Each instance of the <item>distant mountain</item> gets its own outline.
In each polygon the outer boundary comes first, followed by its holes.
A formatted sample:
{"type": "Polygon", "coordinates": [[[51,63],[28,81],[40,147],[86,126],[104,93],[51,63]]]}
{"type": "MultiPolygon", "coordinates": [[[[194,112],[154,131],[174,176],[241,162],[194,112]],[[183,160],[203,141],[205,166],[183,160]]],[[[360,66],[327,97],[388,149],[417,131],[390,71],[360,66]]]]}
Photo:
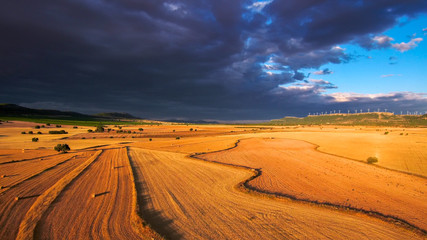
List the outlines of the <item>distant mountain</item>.
{"type": "Polygon", "coordinates": [[[104,112],[106,113],[100,113],[93,115],[95,116],[108,118],[115,119],[140,119],[128,113],[109,112],[104,112]]]}
{"type": "Polygon", "coordinates": [[[51,110],[41,109],[35,109],[23,107],[15,104],[0,104],[0,116],[7,117],[31,117],[54,118],[76,119],[83,120],[92,120],[96,118],[96,117],[89,115],[68,111],[51,110]]]}
{"type": "Polygon", "coordinates": [[[10,104],[4,103],[0,105],[0,117],[17,117],[40,118],[65,119],[74,120],[97,120],[120,119],[137,119],[137,118],[127,113],[102,113],[94,115],[89,115],[76,112],[68,111],[51,110],[41,109],[34,109],[20,106],[15,104],[10,104]]]}

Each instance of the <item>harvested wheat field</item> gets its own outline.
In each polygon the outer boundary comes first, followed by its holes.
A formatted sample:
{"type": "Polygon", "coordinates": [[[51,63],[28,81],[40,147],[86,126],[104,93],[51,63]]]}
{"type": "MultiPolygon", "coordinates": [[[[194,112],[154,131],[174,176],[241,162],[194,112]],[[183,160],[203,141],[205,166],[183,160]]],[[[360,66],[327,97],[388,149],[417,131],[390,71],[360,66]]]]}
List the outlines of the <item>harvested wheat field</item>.
{"type": "Polygon", "coordinates": [[[311,142],[319,146],[318,150],[325,152],[358,160],[363,161],[372,156],[379,159],[378,165],[388,168],[419,175],[427,177],[427,129],[423,128],[377,128],[371,127],[353,128],[340,126],[338,127],[325,127],[300,128],[277,135],[279,137],[297,139],[311,142]]]}
{"type": "Polygon", "coordinates": [[[45,157],[41,157],[19,161],[0,164],[0,186],[4,187],[0,191],[1,192],[13,187],[23,181],[39,174],[49,169],[68,161],[77,162],[73,160],[75,160],[87,157],[88,153],[69,153],[65,154],[58,154],[52,155],[45,157]]]}
{"type": "MultiPolygon", "coordinates": [[[[5,189],[0,195],[0,227],[0,235],[2,239],[15,239],[21,222],[29,209],[38,198],[40,196],[58,181],[75,168],[91,157],[93,153],[85,153],[72,156],[67,155],[57,156],[57,164],[41,170],[31,168],[35,166],[29,163],[27,168],[19,168],[24,172],[28,172],[32,174],[31,177],[27,177],[18,183],[5,189]]],[[[39,164],[43,166],[43,162],[39,164]]]]}
{"type": "Polygon", "coordinates": [[[349,207],[380,213],[387,216],[394,216],[422,229],[427,231],[427,223],[424,219],[427,215],[427,179],[380,168],[374,166],[319,152],[315,150],[316,146],[303,141],[284,139],[263,139],[254,138],[242,140],[234,149],[197,156],[203,159],[237,165],[241,165],[262,170],[261,175],[248,183],[249,187],[262,191],[313,202],[330,203],[340,206],[349,207]]]}
{"type": "Polygon", "coordinates": [[[190,159],[182,154],[159,151],[130,148],[130,158],[136,173],[137,186],[144,191],[140,197],[145,203],[142,209],[143,216],[157,231],[171,239],[313,239],[410,239],[423,238],[414,233],[389,223],[361,214],[347,213],[289,201],[282,201],[254,196],[241,192],[235,188],[236,184],[252,176],[251,171],[190,159]]]}
{"type": "Polygon", "coordinates": [[[133,185],[132,174],[125,148],[106,150],[72,182],[61,192],[57,198],[49,207],[43,215],[36,226],[34,235],[36,239],[61,239],[65,236],[71,239],[140,239],[145,236],[139,233],[144,231],[133,215],[133,207],[136,203],[132,199],[133,185]]]}
{"type": "Polygon", "coordinates": [[[0,127],[0,225],[0,239],[162,239],[350,239],[425,239],[426,200],[425,195],[427,184],[425,178],[392,170],[395,166],[405,164],[406,172],[423,175],[414,169],[425,161],[425,152],[421,147],[425,131],[407,128],[408,136],[394,135],[383,136],[373,129],[298,127],[293,128],[215,125],[180,125],[140,126],[125,126],[121,128],[110,126],[115,131],[100,133],[87,133],[92,127],[80,127],[63,126],[69,133],[64,135],[43,134],[48,130],[46,126],[40,135],[28,134],[36,125],[23,122],[11,122],[0,127]],[[370,154],[376,145],[381,156],[375,166],[346,158],[360,159],[364,156],[355,156],[343,150],[357,147],[370,154]],[[68,153],[58,153],[52,149],[57,143],[68,143],[72,150],[68,153]],[[246,183],[247,189],[241,184],[257,174],[248,168],[259,168],[261,175],[246,183]],[[299,200],[330,203],[336,207],[304,202],[299,200]],[[378,214],[394,216],[396,221],[389,221],[378,214]],[[401,158],[406,154],[418,154],[419,158],[401,158]],[[343,145],[333,148],[341,135],[343,145]],[[371,215],[357,210],[373,211],[378,215],[371,215]],[[228,164],[241,165],[247,168],[232,167],[228,164]],[[31,142],[32,137],[40,138],[39,142],[31,142]],[[321,151],[335,153],[331,155],[317,151],[316,146],[321,151]],[[370,145],[362,141],[370,138],[370,145]],[[396,144],[403,147],[396,150],[396,144]],[[204,160],[189,157],[193,155],[204,160]],[[400,157],[393,156],[398,151],[400,157]]]}

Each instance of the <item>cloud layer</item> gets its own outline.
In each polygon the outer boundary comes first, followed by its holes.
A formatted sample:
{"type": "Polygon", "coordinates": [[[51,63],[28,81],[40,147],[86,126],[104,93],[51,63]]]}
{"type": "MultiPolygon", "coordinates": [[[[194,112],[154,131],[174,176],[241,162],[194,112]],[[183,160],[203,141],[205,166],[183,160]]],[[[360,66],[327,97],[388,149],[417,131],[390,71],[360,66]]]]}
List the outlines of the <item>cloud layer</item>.
{"type": "MultiPolygon", "coordinates": [[[[0,29],[3,34],[0,49],[0,78],[2,82],[0,101],[33,104],[53,103],[71,110],[82,110],[86,112],[104,111],[126,111],[142,117],[157,118],[228,119],[263,119],[276,118],[286,115],[304,115],[318,108],[328,108],[342,103],[332,96],[323,95],[321,89],[336,86],[331,83],[309,81],[303,73],[304,69],[321,68],[323,64],[349,62],[353,57],[338,45],[355,41],[368,48],[373,42],[382,47],[393,47],[403,52],[412,48],[420,42],[418,37],[406,43],[391,43],[392,39],[380,35],[385,30],[397,24],[397,19],[403,16],[413,17],[427,10],[427,2],[422,0],[396,1],[321,1],[308,0],[282,1],[251,1],[199,0],[177,1],[148,0],[144,1],[128,0],[99,1],[67,0],[61,1],[39,0],[5,1],[0,10],[0,29]],[[380,36],[375,41],[371,36],[380,36]]],[[[426,103],[425,98],[405,100],[405,106],[417,108],[419,103],[426,103]]],[[[353,98],[349,105],[367,104],[365,99],[353,98]]],[[[333,73],[328,68],[315,72],[320,75],[333,73]]],[[[390,99],[388,103],[398,108],[400,103],[390,99]]],[[[388,101],[385,97],[382,103],[373,100],[371,104],[384,104],[388,101]]]]}

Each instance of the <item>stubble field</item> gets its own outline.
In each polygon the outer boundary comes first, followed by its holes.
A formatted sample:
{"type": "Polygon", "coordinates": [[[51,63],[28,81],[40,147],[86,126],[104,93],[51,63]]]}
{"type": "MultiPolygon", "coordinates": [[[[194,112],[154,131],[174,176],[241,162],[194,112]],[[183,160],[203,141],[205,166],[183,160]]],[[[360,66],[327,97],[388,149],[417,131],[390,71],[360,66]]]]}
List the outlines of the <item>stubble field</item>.
{"type": "Polygon", "coordinates": [[[317,127],[272,127],[209,125],[178,125],[107,127],[115,130],[102,133],[88,133],[89,127],[62,126],[56,130],[65,129],[69,134],[49,135],[44,128],[42,134],[22,134],[23,131],[38,131],[32,123],[17,122],[0,125],[0,235],[5,239],[186,239],[425,239],[427,228],[427,158],[427,129],[387,129],[390,134],[384,134],[383,129],[340,127],[321,128],[317,127]],[[72,149],[63,155],[52,150],[57,143],[67,143],[72,149]],[[368,156],[378,156],[378,163],[368,165],[365,161],[368,156]],[[32,142],[31,137],[39,137],[39,142],[32,142]]]}

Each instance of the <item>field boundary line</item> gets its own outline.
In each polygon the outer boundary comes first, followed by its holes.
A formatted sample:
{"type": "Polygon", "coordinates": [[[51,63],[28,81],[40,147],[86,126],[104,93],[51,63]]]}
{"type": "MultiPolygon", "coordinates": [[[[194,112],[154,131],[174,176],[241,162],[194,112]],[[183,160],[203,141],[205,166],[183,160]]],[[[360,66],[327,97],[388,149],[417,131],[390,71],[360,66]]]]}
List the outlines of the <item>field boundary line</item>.
{"type": "Polygon", "coordinates": [[[130,173],[132,192],[132,207],[131,220],[131,224],[135,231],[144,236],[146,232],[150,235],[148,236],[153,238],[151,239],[156,239],[163,240],[164,238],[158,233],[152,229],[149,225],[141,216],[140,211],[141,211],[138,202],[138,195],[136,187],[135,178],[135,174],[136,174],[133,170],[132,164],[130,159],[129,156],[129,148],[127,145],[125,148],[126,152],[125,153],[127,161],[129,165],[128,166],[130,173]]]}
{"type": "Polygon", "coordinates": [[[201,155],[214,153],[227,151],[236,148],[241,141],[244,140],[257,137],[249,137],[251,138],[240,139],[235,142],[234,146],[225,149],[207,152],[191,154],[187,155],[188,158],[211,163],[223,165],[240,169],[251,171],[252,176],[238,183],[234,188],[240,191],[254,196],[285,201],[289,201],[316,206],[338,211],[345,211],[350,213],[367,215],[396,225],[408,230],[412,231],[423,236],[427,236],[427,231],[400,218],[391,215],[387,215],[379,212],[365,210],[363,209],[335,204],[328,202],[322,202],[314,200],[299,198],[293,195],[275,192],[271,192],[266,190],[256,188],[249,185],[249,182],[262,175],[262,169],[252,168],[247,166],[208,160],[201,157],[201,155]]]}
{"type": "Polygon", "coordinates": [[[375,167],[396,172],[413,176],[419,177],[425,179],[427,179],[427,176],[425,176],[415,173],[408,172],[396,169],[394,169],[390,168],[375,164],[369,164],[365,161],[336,154],[332,153],[329,153],[318,149],[321,147],[321,146],[315,143],[310,142],[310,141],[292,138],[276,138],[279,139],[287,139],[301,141],[314,145],[314,150],[319,152],[325,154],[333,156],[342,158],[353,161],[369,165],[375,167]]]}
{"type": "Polygon", "coordinates": [[[28,211],[20,225],[16,240],[26,240],[34,238],[34,231],[37,224],[46,210],[47,210],[53,201],[57,198],[64,188],[68,185],[86,169],[90,165],[96,160],[103,151],[101,149],[83,163],[70,172],[62,178],[56,183],[42,194],[37,199],[28,211]]]}
{"type": "Polygon", "coordinates": [[[77,154],[65,159],[65,160],[54,165],[44,169],[39,172],[36,173],[12,185],[9,186],[8,185],[6,190],[0,193],[0,195],[2,195],[9,190],[16,187],[25,182],[44,173],[45,172],[50,170],[54,168],[63,164],[64,164],[72,159],[76,156],[78,156],[78,154],[77,154]]]}
{"type": "Polygon", "coordinates": [[[5,162],[1,162],[0,165],[10,164],[14,163],[18,163],[28,161],[37,160],[41,158],[45,158],[50,157],[57,155],[57,153],[54,154],[41,156],[39,157],[30,158],[18,160],[13,160],[5,162]]]}

